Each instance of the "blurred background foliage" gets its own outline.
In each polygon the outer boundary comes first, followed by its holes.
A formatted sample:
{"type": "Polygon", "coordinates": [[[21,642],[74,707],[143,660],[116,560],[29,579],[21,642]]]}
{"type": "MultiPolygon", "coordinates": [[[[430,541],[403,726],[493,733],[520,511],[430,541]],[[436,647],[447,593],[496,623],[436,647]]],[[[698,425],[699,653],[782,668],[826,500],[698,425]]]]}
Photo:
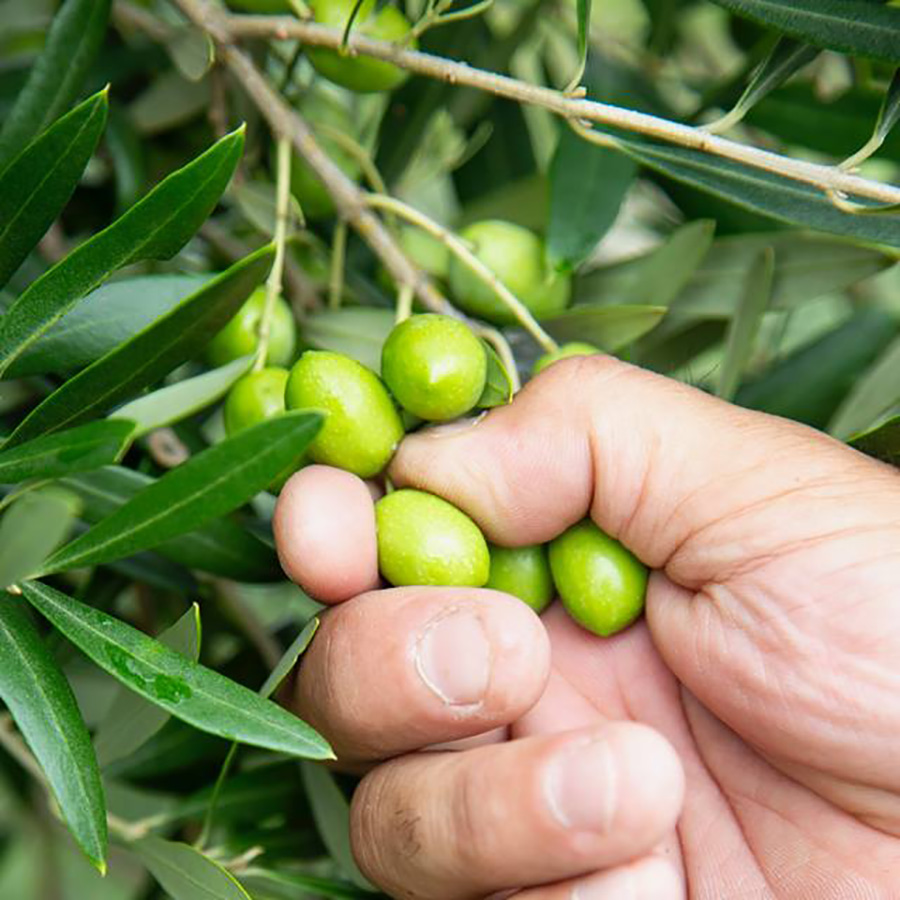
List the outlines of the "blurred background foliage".
{"type": "MultiPolygon", "coordinates": [[[[888,423],[861,444],[884,459],[898,458],[900,441],[892,416],[900,413],[900,217],[841,214],[825,199],[785,201],[777,184],[749,190],[722,177],[722,166],[688,169],[686,158],[658,157],[638,141],[629,155],[582,141],[546,110],[517,104],[471,89],[414,76],[392,93],[355,94],[318,77],[296,41],[248,42],[256,64],[312,125],[325,148],[355,180],[383,181],[388,191],[451,230],[488,217],[506,219],[545,234],[551,264],[574,271],[574,307],[544,325],[558,340],[582,340],[745,405],[797,419],[846,439],[888,423]]],[[[0,751],[0,897],[22,900],[150,900],[154,898],[358,896],[367,888],[349,856],[345,822],[351,781],[262,750],[242,749],[218,798],[204,853],[182,856],[159,838],[198,840],[228,743],[172,719],[137,747],[110,733],[119,684],[63,641],[50,639],[101,754],[109,810],[121,821],[145,825],[149,838],[113,849],[105,880],[82,857],[16,755],[0,751]],[[243,884],[218,880],[224,862],[243,884]],[[206,894],[192,894],[192,878],[208,885],[206,894]]],[[[170,260],[128,263],[16,362],[0,388],[0,433],[9,434],[27,411],[76,372],[133,335],[226,268],[270,243],[276,222],[273,137],[257,109],[216,59],[211,43],[167,0],[116,0],[100,51],[86,74],[79,98],[110,87],[108,126],[69,203],[0,294],[4,308],[42,273],[241,123],[247,123],[244,155],[214,214],[170,260]]],[[[890,132],[898,111],[885,102],[899,60],[819,48],[771,75],[785,49],[776,31],[707,0],[594,0],[583,83],[589,96],[698,126],[714,123],[745,99],[729,136],[798,159],[835,165],[868,143],[881,113],[885,141],[859,168],[869,178],[898,182],[900,131],[890,132]]],[[[278,579],[267,535],[274,499],[263,492],[242,509],[239,534],[212,534],[212,550],[196,537],[74,575],[69,585],[76,595],[155,635],[183,620],[193,599],[203,603],[203,663],[255,689],[319,608],[296,587],[278,579]],[[260,537],[256,553],[236,564],[208,554],[260,537]]],[[[327,196],[319,196],[289,239],[285,285],[303,345],[341,350],[373,366],[393,318],[395,287],[367,246],[351,233],[339,268],[332,255],[341,231],[327,196]]],[[[579,69],[579,15],[576,0],[496,0],[481,14],[424,33],[421,49],[537,84],[563,88],[579,69]]],[[[58,485],[77,500],[76,530],[103,518],[178,462],[222,440],[220,391],[139,437],[118,467],[65,476],[58,485]]],[[[43,47],[57,0],[0,0],[0,123],[9,115],[43,47]]],[[[400,244],[440,280],[447,266],[432,242],[405,228],[400,244]]],[[[523,330],[505,329],[525,377],[538,351],[523,330]]],[[[161,376],[155,387],[178,384],[205,370],[192,360],[161,376]]],[[[424,13],[426,0],[406,0],[411,21],[424,13]]]]}

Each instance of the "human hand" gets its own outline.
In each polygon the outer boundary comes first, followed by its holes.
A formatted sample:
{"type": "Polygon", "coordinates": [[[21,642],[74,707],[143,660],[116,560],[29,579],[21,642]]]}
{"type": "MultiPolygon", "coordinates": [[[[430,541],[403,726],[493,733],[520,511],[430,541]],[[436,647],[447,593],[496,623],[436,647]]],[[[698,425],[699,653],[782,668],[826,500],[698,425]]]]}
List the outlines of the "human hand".
{"type": "Polygon", "coordinates": [[[344,764],[369,769],[353,800],[352,839],[359,864],[373,881],[397,897],[476,898],[511,889],[522,900],[633,898],[900,898],[900,479],[897,473],[806,427],[727,405],[695,390],[612,360],[596,357],[559,363],[529,385],[514,401],[470,428],[427,432],[405,439],[389,472],[394,483],[433,491],[468,512],[497,544],[518,545],[547,541],[587,514],[655,570],[650,582],[645,620],[607,640],[582,631],[555,604],[540,620],[521,602],[491,591],[421,587],[378,591],[372,500],[363,482],[337,470],[312,467],[295,476],[282,493],[274,523],[282,560],[291,577],[336,607],[328,612],[296,678],[293,708],[330,738],[344,764]],[[433,745],[469,738],[441,753],[433,745]]]}

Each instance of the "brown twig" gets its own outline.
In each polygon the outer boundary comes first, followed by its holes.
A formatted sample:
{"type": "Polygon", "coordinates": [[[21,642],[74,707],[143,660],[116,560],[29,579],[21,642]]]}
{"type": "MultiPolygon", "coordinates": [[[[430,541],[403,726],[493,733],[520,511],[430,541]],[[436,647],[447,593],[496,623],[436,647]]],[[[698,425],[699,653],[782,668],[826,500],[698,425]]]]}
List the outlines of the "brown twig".
{"type": "Polygon", "coordinates": [[[342,218],[356,230],[381,260],[397,284],[411,286],[424,305],[432,310],[455,315],[455,309],[440,293],[424,273],[412,264],[383,223],[366,205],[363,192],[340,169],[320,147],[307,123],[278,93],[268,82],[247,54],[234,46],[227,17],[205,0],[176,0],[177,4],[193,23],[208,33],[217,45],[219,58],[237,79],[253,101],[276,135],[288,138],[295,149],[327,188],[342,218]]]}
{"type": "MultiPolygon", "coordinates": [[[[565,118],[588,121],[642,135],[731,160],[813,186],[825,192],[833,191],[887,203],[900,203],[900,187],[852,175],[837,167],[811,163],[710,134],[698,128],[622,107],[582,98],[447,59],[353,33],[346,51],[387,61],[414,73],[457,85],[474,88],[508,99],[545,108],[565,118]]],[[[337,49],[341,44],[341,30],[282,16],[250,16],[228,15],[219,19],[219,39],[226,43],[242,38],[296,39],[309,46],[337,49]]],[[[199,0],[178,0],[183,4],[195,5],[199,0]]]]}

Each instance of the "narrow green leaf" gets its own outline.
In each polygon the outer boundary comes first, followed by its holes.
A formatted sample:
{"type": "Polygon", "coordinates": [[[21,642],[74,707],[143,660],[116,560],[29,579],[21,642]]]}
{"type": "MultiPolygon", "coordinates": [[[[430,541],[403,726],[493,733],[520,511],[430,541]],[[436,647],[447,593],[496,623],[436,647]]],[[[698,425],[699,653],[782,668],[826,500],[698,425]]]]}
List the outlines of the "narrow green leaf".
{"type": "Polygon", "coordinates": [[[569,85],[568,90],[572,90],[579,84],[584,74],[589,46],[590,36],[590,23],[592,0],[576,0],[576,8],[578,32],[577,42],[579,62],[578,68],[569,85]]]}
{"type": "Polygon", "coordinates": [[[25,494],[11,505],[0,521],[0,589],[14,584],[21,579],[32,575],[45,560],[67,536],[79,511],[78,498],[65,491],[54,487],[25,494]]]}
{"type": "Polygon", "coordinates": [[[89,734],[70,686],[55,660],[43,642],[20,602],[0,593],[0,695],[45,774],[68,828],[92,864],[103,873],[106,867],[107,837],[106,809],[101,779],[89,734]]]}
{"type": "Polygon", "coordinates": [[[482,409],[491,408],[508,404],[513,398],[513,387],[510,376],[495,349],[487,342],[483,340],[488,364],[486,381],[484,390],[476,406],[482,409]]]}
{"type": "Polygon", "coordinates": [[[186,26],[179,29],[174,30],[164,42],[167,51],[178,69],[184,77],[191,81],[199,81],[205,76],[213,64],[215,57],[214,45],[210,36],[206,33],[192,26],[186,26]]]}
{"type": "Polygon", "coordinates": [[[666,307],[635,305],[617,306],[583,306],[575,307],[550,319],[542,320],[542,324],[551,335],[560,342],[579,341],[590,343],[607,352],[615,352],[625,347],[655,327],[666,314],[666,307]]]}
{"type": "Polygon", "coordinates": [[[634,278],[621,294],[618,302],[632,304],[652,304],[658,306],[671,306],[706,258],[714,239],[716,223],[711,220],[698,220],[679,227],[665,243],[649,254],[644,265],[637,269],[634,278]]]}
{"type": "Polygon", "coordinates": [[[294,668],[300,656],[306,651],[317,631],[319,626],[319,621],[318,617],[313,617],[304,627],[286,651],[259,690],[260,697],[270,698],[294,668]]]}
{"type": "Polygon", "coordinates": [[[232,386],[252,366],[253,356],[246,356],[213,370],[162,388],[148,395],[137,399],[116,410],[110,417],[115,420],[123,419],[136,423],[136,438],[156,429],[173,424],[194,415],[222,398],[232,386]]]}
{"type": "Polygon", "coordinates": [[[581,139],[567,128],[560,136],[550,171],[550,215],[547,238],[547,251],[552,267],[570,272],[587,258],[615,220],[624,199],[637,173],[637,167],[633,161],[614,150],[593,145],[581,139]]]}
{"type": "Polygon", "coordinates": [[[32,284],[15,302],[0,320],[0,375],[6,370],[12,361],[43,334],[87,293],[96,287],[118,268],[141,260],[170,258],[191,238],[213,209],[231,178],[242,154],[244,134],[242,129],[223,138],[194,161],[166,178],[135,206],[107,228],[84,242],[32,284]]]}
{"type": "MultiPolygon", "coordinates": [[[[94,737],[94,746],[100,766],[105,766],[132,753],[158,732],[170,718],[168,712],[121,685],[94,737]]],[[[195,603],[180,619],[157,637],[161,643],[194,662],[199,660],[201,627],[199,606],[195,603]]]]}
{"type": "Polygon", "coordinates": [[[333,900],[366,900],[372,896],[370,891],[365,891],[351,884],[318,876],[289,871],[252,868],[242,874],[243,882],[257,900],[295,900],[299,897],[310,896],[329,898],[333,900]]]}
{"type": "Polygon", "coordinates": [[[21,587],[27,600],[62,633],[98,665],[131,689],[197,729],[222,737],[304,758],[321,759],[333,758],[330,747],[312,728],[284,709],[214,671],[197,664],[127,624],[95,608],[87,606],[39,582],[27,582],[21,587]]]}
{"type": "Polygon", "coordinates": [[[264,247],[240,261],[133,337],[67,381],[33,410],[18,426],[8,440],[7,446],[13,446],[35,436],[69,426],[106,411],[124,398],[130,397],[157,381],[181,363],[197,354],[213,335],[227,323],[269,271],[274,254],[274,248],[264,247]]]}
{"type": "Polygon", "coordinates": [[[695,150],[658,144],[633,138],[617,139],[618,144],[626,154],[664,175],[712,194],[751,211],[779,220],[845,236],[900,247],[900,214],[869,216],[843,211],[836,206],[818,189],[774,173],[754,168],[695,150]]]}
{"type": "Polygon", "coordinates": [[[160,885],[173,900],[251,900],[250,896],[235,878],[222,866],[190,845],[167,841],[154,836],[149,836],[129,845],[129,849],[139,858],[160,885]]]}
{"type": "Polygon", "coordinates": [[[92,423],[55,434],[39,438],[11,450],[0,450],[0,483],[11,484],[34,478],[48,479],[95,469],[118,461],[132,440],[134,425],[130,422],[122,420],[92,423]]]}
{"type": "Polygon", "coordinates": [[[774,267],[774,254],[771,248],[765,248],[749,271],[744,284],[744,296],[729,326],[725,351],[720,373],[717,392],[720,397],[730,399],[734,396],[752,353],[762,320],[771,298],[774,267]]]}
{"type": "Polygon", "coordinates": [[[900,120],[900,67],[894,73],[893,77],[885,96],[874,131],[874,137],[882,143],[900,120]]]}
{"type": "Polygon", "coordinates": [[[829,432],[840,439],[846,439],[870,427],[900,401],[900,339],[895,339],[867,371],[856,380],[852,388],[835,413],[828,426],[829,432]]]}
{"type": "Polygon", "coordinates": [[[741,121],[748,112],[760,101],[819,55],[821,49],[786,37],[781,37],[754,73],[746,89],[731,111],[717,121],[706,127],[710,131],[716,133],[724,131],[741,121]]]}
{"type": "Polygon", "coordinates": [[[798,39],[826,48],[854,55],[900,63],[900,9],[872,0],[714,0],[720,5],[738,14],[754,20],[798,39]]]}
{"type": "MultiPolygon", "coordinates": [[[[198,529],[157,545],[154,552],[184,566],[242,582],[270,582],[283,576],[273,550],[229,518],[217,518],[198,529]]],[[[95,471],[64,478],[61,483],[80,497],[84,505],[81,518],[93,525],[110,515],[156,481],[152,477],[129,468],[110,466],[95,471]]]]}
{"type": "Polygon", "coordinates": [[[741,405],[798,420],[820,428],[825,427],[837,408],[859,377],[878,357],[897,334],[897,325],[890,315],[877,309],[868,309],[858,312],[843,325],[784,359],[754,382],[743,385],[736,395],[736,402],[741,405]]]}
{"type": "Polygon", "coordinates": [[[168,473],[87,532],[64,547],[46,562],[45,573],[98,564],[139,552],[191,531],[240,507],[298,459],[320,429],[325,417],[315,411],[294,411],[260,423],[202,452],[168,473]]]}
{"type": "Polygon", "coordinates": [[[103,90],[84,102],[58,121],[31,143],[0,175],[0,288],[5,285],[29,253],[38,243],[70,198],[97,145],[105,125],[108,107],[107,91],[103,90]]]}
{"type": "Polygon", "coordinates": [[[324,766],[302,761],[300,765],[303,782],[319,833],[329,853],[346,877],[356,886],[368,890],[375,890],[356,865],[350,843],[350,817],[349,804],[331,774],[324,766]]]}
{"type": "Polygon", "coordinates": [[[63,113],[75,99],[93,63],[105,35],[112,0],[66,0],[50,27],[42,53],[32,69],[27,82],[17,98],[0,131],[0,171],[25,147],[27,143],[63,113]]]}
{"type": "Polygon", "coordinates": [[[303,339],[313,347],[343,353],[353,358],[377,372],[380,371],[382,346],[395,324],[393,311],[385,309],[360,307],[317,312],[303,320],[303,339]]]}
{"type": "Polygon", "coordinates": [[[852,170],[866,160],[880,149],[897,123],[900,119],[900,67],[894,73],[892,80],[885,94],[872,135],[862,148],[841,164],[841,168],[852,170]]]}
{"type": "Polygon", "coordinates": [[[855,448],[868,455],[896,466],[900,465],[900,416],[895,416],[876,427],[853,437],[850,442],[855,448]]]}
{"type": "Polygon", "coordinates": [[[105,285],[90,293],[17,358],[7,371],[7,376],[13,378],[50,373],[67,375],[88,365],[106,354],[170,311],[190,295],[198,291],[213,276],[191,275],[152,275],[121,279],[105,285]]]}

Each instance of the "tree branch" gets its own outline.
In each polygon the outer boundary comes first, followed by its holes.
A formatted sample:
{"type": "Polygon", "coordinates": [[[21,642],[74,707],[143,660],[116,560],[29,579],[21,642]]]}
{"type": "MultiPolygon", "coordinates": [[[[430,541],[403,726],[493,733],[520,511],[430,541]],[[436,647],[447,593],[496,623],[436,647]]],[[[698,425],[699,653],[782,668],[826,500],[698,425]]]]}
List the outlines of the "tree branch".
{"type": "MultiPolygon", "coordinates": [[[[210,35],[216,43],[219,57],[241,84],[276,134],[289,139],[297,153],[303,158],[329,191],[341,216],[356,230],[381,260],[397,284],[411,286],[424,305],[434,311],[457,316],[453,307],[437,290],[424,273],[412,264],[383,223],[366,205],[363,192],[338,167],[320,147],[307,123],[278,93],[268,82],[247,54],[233,45],[228,17],[205,0],[176,0],[177,4],[191,21],[210,35]]],[[[335,31],[339,46],[341,32],[335,31]]]]}
{"type": "MultiPolygon", "coordinates": [[[[618,106],[570,96],[555,90],[522,82],[499,74],[354,33],[349,38],[348,51],[383,60],[415,73],[454,84],[479,89],[510,100],[542,107],[564,117],[585,120],[643,135],[724,158],[810,185],[826,192],[836,192],[889,204],[900,203],[900,187],[863,178],[833,167],[810,163],[710,134],[701,129],[618,106]]],[[[251,16],[227,15],[221,17],[221,39],[258,38],[296,39],[306,45],[336,49],[341,46],[341,30],[282,16],[251,16]]],[[[197,0],[177,0],[183,7],[196,5],[197,0]]]]}

